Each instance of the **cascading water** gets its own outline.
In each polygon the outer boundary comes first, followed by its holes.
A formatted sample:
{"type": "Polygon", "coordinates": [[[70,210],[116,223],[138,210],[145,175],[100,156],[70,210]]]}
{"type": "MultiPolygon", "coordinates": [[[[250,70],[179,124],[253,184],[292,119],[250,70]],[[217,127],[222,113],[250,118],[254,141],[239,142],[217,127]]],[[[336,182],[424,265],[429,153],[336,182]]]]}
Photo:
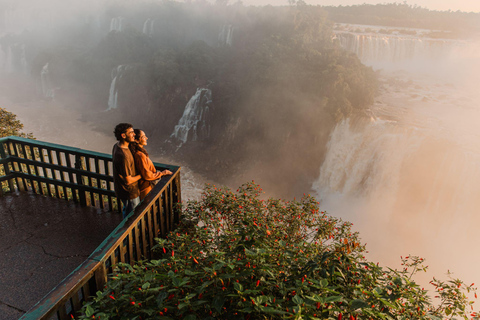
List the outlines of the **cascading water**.
{"type": "Polygon", "coordinates": [[[111,19],[110,27],[110,31],[122,31],[123,27],[123,17],[116,17],[111,19]]]}
{"type": "Polygon", "coordinates": [[[112,76],[112,81],[110,86],[107,111],[118,108],[118,99],[119,83],[124,76],[127,71],[132,69],[132,66],[126,65],[120,65],[113,69],[111,74],[112,76]]]}
{"type": "Polygon", "coordinates": [[[233,35],[234,29],[233,25],[224,25],[222,28],[221,32],[219,34],[218,40],[220,45],[227,46],[232,46],[233,42],[233,35]]]}
{"type": "Polygon", "coordinates": [[[150,37],[153,36],[154,32],[154,20],[153,20],[149,18],[144,22],[143,29],[143,34],[150,36],[150,37]]]}
{"type": "Polygon", "coordinates": [[[476,266],[480,263],[480,257],[469,250],[478,239],[476,228],[480,223],[478,212],[480,205],[480,129],[477,122],[480,117],[479,97],[475,84],[480,82],[478,56],[474,65],[446,64],[447,60],[442,60],[442,78],[408,72],[382,73],[382,92],[370,110],[371,119],[348,119],[338,124],[331,135],[325,160],[321,166],[319,178],[313,185],[322,208],[355,224],[371,253],[371,258],[391,266],[397,266],[401,255],[413,254],[425,257],[431,269],[431,274],[442,278],[448,269],[465,281],[480,282],[476,266]],[[456,70],[455,74],[445,75],[447,71],[456,70]]]}
{"type": "Polygon", "coordinates": [[[51,84],[51,82],[49,73],[49,63],[46,63],[43,67],[41,71],[40,77],[42,93],[44,97],[49,98],[55,98],[55,92],[51,84]]]}
{"type": "Polygon", "coordinates": [[[11,44],[7,46],[3,59],[3,68],[6,73],[18,73],[27,74],[28,67],[26,58],[25,45],[21,43],[16,42],[11,44]]]}
{"type": "Polygon", "coordinates": [[[200,139],[208,138],[210,134],[209,112],[212,101],[212,94],[210,89],[204,88],[198,88],[196,92],[187,103],[183,114],[177,126],[175,126],[174,131],[171,136],[175,138],[183,144],[187,142],[188,140],[193,141],[200,139]]]}
{"type": "Polygon", "coordinates": [[[426,30],[418,29],[406,29],[402,33],[395,29],[388,29],[377,27],[367,26],[363,26],[363,30],[358,28],[353,32],[342,30],[336,30],[333,39],[338,41],[343,48],[354,53],[361,59],[363,63],[371,65],[378,68],[388,67],[393,63],[407,67],[425,64],[431,65],[440,61],[451,57],[464,50],[469,48],[469,42],[463,40],[447,39],[439,39],[429,38],[426,30]]]}

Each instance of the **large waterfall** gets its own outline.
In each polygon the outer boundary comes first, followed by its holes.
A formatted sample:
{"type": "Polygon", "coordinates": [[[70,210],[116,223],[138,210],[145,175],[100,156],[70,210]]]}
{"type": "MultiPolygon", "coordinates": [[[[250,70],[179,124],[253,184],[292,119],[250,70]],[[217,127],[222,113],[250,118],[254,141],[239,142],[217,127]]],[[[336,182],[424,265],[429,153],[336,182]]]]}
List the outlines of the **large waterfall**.
{"type": "Polygon", "coordinates": [[[211,90],[206,88],[198,88],[196,92],[187,103],[183,114],[177,125],[175,126],[174,131],[171,136],[175,138],[183,144],[189,140],[194,141],[203,139],[209,137],[210,133],[210,128],[209,117],[212,95],[211,90]]]}
{"type": "Polygon", "coordinates": [[[477,227],[480,223],[480,140],[480,95],[476,86],[468,87],[468,83],[480,83],[478,65],[470,66],[471,74],[464,70],[450,77],[438,78],[423,74],[382,72],[382,92],[370,110],[370,119],[347,119],[337,125],[331,135],[326,157],[314,186],[322,208],[355,224],[371,253],[371,259],[396,267],[401,257],[410,254],[426,257],[432,271],[427,277],[434,275],[442,278],[448,269],[465,281],[480,282],[477,268],[480,258],[471,248],[478,240],[477,227]],[[469,75],[474,78],[465,79],[461,76],[469,75]]]}

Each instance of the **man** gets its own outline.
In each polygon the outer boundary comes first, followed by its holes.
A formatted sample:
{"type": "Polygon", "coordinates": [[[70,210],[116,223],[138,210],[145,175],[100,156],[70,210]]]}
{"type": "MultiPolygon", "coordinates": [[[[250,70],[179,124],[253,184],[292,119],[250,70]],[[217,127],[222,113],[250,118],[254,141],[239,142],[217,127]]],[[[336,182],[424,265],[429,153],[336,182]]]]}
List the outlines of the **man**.
{"type": "Polygon", "coordinates": [[[120,123],[115,128],[114,132],[115,136],[118,141],[113,147],[112,153],[113,167],[114,188],[117,198],[123,203],[123,219],[129,213],[141,202],[139,197],[140,193],[138,185],[138,180],[141,179],[141,175],[137,175],[133,156],[129,149],[129,144],[134,141],[135,137],[133,126],[128,123],[120,123]]]}

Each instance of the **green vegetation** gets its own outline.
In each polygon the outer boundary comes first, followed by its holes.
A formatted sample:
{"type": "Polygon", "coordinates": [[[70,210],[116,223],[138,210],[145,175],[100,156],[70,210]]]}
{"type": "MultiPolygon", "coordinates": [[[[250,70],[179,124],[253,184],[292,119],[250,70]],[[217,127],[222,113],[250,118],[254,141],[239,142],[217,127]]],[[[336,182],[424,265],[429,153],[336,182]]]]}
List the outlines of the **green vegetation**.
{"type": "Polygon", "coordinates": [[[103,292],[98,292],[96,298],[83,307],[84,319],[272,319],[434,319],[477,318],[467,294],[475,294],[476,288],[454,278],[444,282],[434,279],[431,283],[440,300],[438,304],[432,302],[427,292],[412,280],[416,273],[426,269],[421,258],[408,256],[402,260],[405,269],[397,270],[380,266],[364,258],[365,248],[351,224],[319,211],[318,204],[311,196],[304,196],[302,200],[287,202],[274,199],[261,200],[262,190],[255,183],[248,183],[234,193],[228,189],[218,189],[214,186],[206,186],[201,202],[189,202],[184,209],[181,225],[165,239],[158,239],[157,251],[160,259],[144,262],[134,266],[120,264],[103,292]]]}
{"type": "Polygon", "coordinates": [[[33,133],[24,133],[22,132],[24,125],[18,120],[16,115],[10,112],[3,108],[0,108],[0,137],[15,136],[23,137],[33,139],[33,133]]]}
{"type": "Polygon", "coordinates": [[[118,88],[118,110],[105,113],[91,113],[92,120],[106,123],[105,128],[109,128],[112,117],[122,117],[152,134],[155,147],[177,155],[194,169],[225,183],[248,168],[259,173],[258,179],[276,186],[280,194],[287,195],[292,193],[292,182],[309,185],[317,173],[331,129],[342,119],[355,115],[361,115],[373,102],[377,87],[376,77],[372,69],[362,65],[356,56],[343,50],[331,41],[332,23],[322,8],[303,5],[279,7],[246,7],[238,4],[226,6],[219,3],[214,5],[199,1],[188,4],[170,1],[139,5],[124,4],[112,7],[106,12],[113,17],[122,16],[127,22],[121,32],[110,32],[86,54],[71,53],[62,55],[76,58],[66,70],[76,70],[72,74],[79,87],[85,88],[98,103],[98,110],[106,110],[112,70],[121,65],[129,66],[116,84],[118,88]],[[178,141],[171,141],[170,136],[182,115],[186,104],[199,87],[212,89],[212,106],[209,111],[210,136],[186,144],[177,152],[178,141]],[[139,31],[146,18],[155,19],[155,33],[150,37],[139,31]],[[222,28],[232,25],[233,35],[231,46],[219,37],[222,28]],[[297,171],[289,170],[293,163],[297,171]]]}

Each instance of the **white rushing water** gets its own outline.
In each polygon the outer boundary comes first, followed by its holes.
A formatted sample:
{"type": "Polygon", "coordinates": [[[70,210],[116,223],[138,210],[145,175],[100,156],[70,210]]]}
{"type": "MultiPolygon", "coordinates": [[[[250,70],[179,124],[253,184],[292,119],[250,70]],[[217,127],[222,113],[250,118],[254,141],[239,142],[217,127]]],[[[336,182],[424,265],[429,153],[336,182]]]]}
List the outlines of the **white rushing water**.
{"type": "Polygon", "coordinates": [[[480,81],[480,55],[469,49],[454,56],[450,55],[415,69],[415,56],[406,64],[399,65],[391,61],[388,69],[381,72],[381,91],[370,111],[370,120],[348,119],[337,125],[331,136],[325,161],[321,167],[318,179],[313,186],[321,203],[322,209],[353,222],[370,252],[370,258],[390,266],[399,267],[400,257],[410,254],[425,257],[431,270],[422,282],[435,276],[445,279],[447,270],[469,283],[480,283],[480,275],[477,270],[480,259],[475,249],[479,239],[477,228],[480,223],[480,128],[480,94],[477,88],[480,81]],[[395,71],[408,65],[412,66],[409,70],[395,71]]]}
{"type": "Polygon", "coordinates": [[[183,114],[170,137],[174,138],[180,142],[180,146],[188,141],[194,141],[209,137],[210,133],[210,126],[209,119],[210,107],[212,103],[212,93],[210,89],[204,88],[197,88],[196,92],[190,99],[186,105],[183,114]]]}

